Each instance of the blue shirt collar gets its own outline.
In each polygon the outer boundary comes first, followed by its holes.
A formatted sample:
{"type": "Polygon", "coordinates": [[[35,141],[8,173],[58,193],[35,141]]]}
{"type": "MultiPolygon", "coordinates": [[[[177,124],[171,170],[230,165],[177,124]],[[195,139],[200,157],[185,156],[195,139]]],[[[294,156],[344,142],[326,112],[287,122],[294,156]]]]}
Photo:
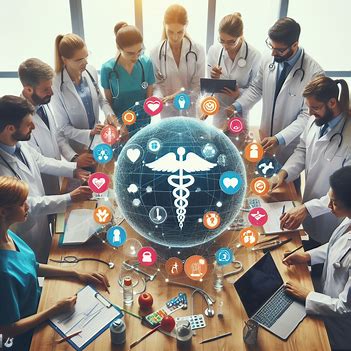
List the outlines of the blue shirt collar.
{"type": "Polygon", "coordinates": [[[333,129],[341,120],[343,118],[343,114],[342,113],[332,119],[329,123],[328,121],[328,126],[329,130],[333,129]]]}
{"type": "Polygon", "coordinates": [[[17,147],[20,147],[18,143],[16,145],[12,146],[7,145],[2,143],[0,143],[0,148],[7,153],[11,155],[14,155],[15,152],[17,147]]]}
{"type": "Polygon", "coordinates": [[[302,52],[302,50],[303,49],[299,48],[298,49],[296,52],[289,60],[279,63],[279,65],[283,66],[285,62],[288,63],[288,64],[290,68],[293,67],[299,58],[302,52]]]}

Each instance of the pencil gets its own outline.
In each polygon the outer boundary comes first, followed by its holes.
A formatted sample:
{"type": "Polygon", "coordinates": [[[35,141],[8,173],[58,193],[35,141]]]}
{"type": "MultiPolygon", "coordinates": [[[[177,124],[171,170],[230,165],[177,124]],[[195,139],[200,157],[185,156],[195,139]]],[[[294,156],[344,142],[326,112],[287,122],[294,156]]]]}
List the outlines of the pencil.
{"type": "Polygon", "coordinates": [[[232,335],[232,332],[227,332],[229,333],[222,334],[208,339],[202,340],[204,341],[198,342],[201,344],[206,343],[217,340],[224,337],[232,335]]]}
{"type": "Polygon", "coordinates": [[[303,246],[302,244],[301,246],[300,246],[296,248],[290,252],[286,253],[284,259],[285,259],[295,252],[304,247],[303,246]]]}
{"type": "Polygon", "coordinates": [[[142,317],[121,307],[118,306],[119,309],[124,312],[132,316],[141,320],[142,320],[142,317]]]}
{"type": "Polygon", "coordinates": [[[130,346],[130,349],[134,348],[137,345],[146,338],[155,332],[160,328],[160,325],[157,326],[148,332],[140,338],[132,343],[130,346]]]}
{"type": "Polygon", "coordinates": [[[79,330],[75,332],[66,336],[61,339],[56,340],[56,344],[57,342],[58,344],[68,340],[77,335],[81,333],[82,331],[83,330],[79,330]]]}

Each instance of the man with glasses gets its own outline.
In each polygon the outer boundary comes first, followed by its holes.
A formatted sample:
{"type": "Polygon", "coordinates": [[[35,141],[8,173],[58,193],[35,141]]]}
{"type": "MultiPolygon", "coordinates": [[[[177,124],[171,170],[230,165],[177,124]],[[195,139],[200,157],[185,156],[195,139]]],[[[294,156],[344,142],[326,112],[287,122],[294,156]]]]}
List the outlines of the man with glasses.
{"type": "Polygon", "coordinates": [[[306,125],[308,118],[308,111],[302,95],[305,86],[316,76],[324,73],[320,65],[305,52],[299,45],[300,25],[291,18],[285,17],[278,20],[269,30],[266,42],[271,51],[272,59],[269,55],[263,59],[258,74],[251,84],[228,110],[229,115],[235,110],[240,114],[244,115],[262,98],[263,105],[260,129],[260,135],[264,150],[276,155],[278,161],[283,164],[293,152],[306,125]]]}

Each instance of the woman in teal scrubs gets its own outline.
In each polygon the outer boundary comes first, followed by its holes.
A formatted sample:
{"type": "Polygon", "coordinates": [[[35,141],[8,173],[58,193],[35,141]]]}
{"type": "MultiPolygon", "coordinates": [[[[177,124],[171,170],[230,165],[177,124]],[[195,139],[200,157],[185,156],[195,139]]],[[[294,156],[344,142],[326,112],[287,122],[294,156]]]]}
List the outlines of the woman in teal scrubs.
{"type": "Polygon", "coordinates": [[[40,296],[40,289],[38,283],[38,276],[49,277],[68,277],[75,278],[86,284],[93,284],[101,286],[107,290],[109,285],[107,278],[101,273],[85,273],[37,263],[34,252],[23,240],[10,230],[9,226],[17,222],[22,222],[26,220],[29,206],[26,201],[28,194],[28,185],[14,177],[0,176],[0,333],[3,337],[4,342],[9,340],[8,344],[13,344],[12,350],[29,350],[32,332],[35,327],[58,314],[72,309],[76,302],[76,296],[63,299],[44,311],[37,313],[37,309],[40,296]]]}
{"type": "MultiPolygon", "coordinates": [[[[151,120],[149,115],[144,112],[143,107],[144,100],[153,95],[153,85],[155,82],[154,72],[151,60],[147,57],[143,55],[143,38],[139,30],[134,26],[128,25],[124,22],[120,22],[114,28],[118,52],[116,58],[111,59],[102,65],[101,72],[101,84],[104,89],[105,95],[118,119],[118,125],[123,126],[122,115],[126,110],[132,110],[137,114],[136,123],[128,126],[128,131],[131,136],[141,128],[149,124],[151,120]]],[[[121,132],[125,131],[125,126],[121,132]]]]}

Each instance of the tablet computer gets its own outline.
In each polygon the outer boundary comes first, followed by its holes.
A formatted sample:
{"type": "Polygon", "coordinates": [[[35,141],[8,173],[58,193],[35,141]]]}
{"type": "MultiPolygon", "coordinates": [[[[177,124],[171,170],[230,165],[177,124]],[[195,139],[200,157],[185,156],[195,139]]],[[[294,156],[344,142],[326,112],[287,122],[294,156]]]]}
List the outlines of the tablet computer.
{"type": "Polygon", "coordinates": [[[201,92],[214,93],[221,93],[222,91],[225,87],[234,90],[236,86],[236,80],[213,79],[207,78],[200,78],[200,84],[201,92]]]}

